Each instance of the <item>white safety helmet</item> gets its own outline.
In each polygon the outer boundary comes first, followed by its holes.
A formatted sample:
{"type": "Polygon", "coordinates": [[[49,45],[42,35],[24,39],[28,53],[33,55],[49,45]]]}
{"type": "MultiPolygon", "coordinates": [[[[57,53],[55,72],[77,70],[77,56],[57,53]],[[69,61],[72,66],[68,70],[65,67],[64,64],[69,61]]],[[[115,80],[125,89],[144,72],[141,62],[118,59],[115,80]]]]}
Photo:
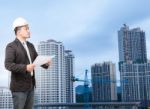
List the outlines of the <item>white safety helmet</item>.
{"type": "Polygon", "coordinates": [[[13,29],[14,31],[16,27],[28,25],[28,23],[24,18],[20,17],[18,17],[18,18],[14,20],[13,25],[13,29]]]}

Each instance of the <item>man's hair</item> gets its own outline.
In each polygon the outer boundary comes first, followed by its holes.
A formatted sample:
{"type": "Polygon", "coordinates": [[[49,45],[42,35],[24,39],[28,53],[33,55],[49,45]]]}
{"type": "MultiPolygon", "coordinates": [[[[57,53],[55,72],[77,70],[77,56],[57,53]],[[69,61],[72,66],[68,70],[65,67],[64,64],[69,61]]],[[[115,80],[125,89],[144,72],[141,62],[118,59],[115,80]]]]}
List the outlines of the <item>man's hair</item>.
{"type": "Polygon", "coordinates": [[[16,36],[17,34],[17,32],[24,26],[21,26],[17,27],[14,29],[15,33],[16,36]]]}

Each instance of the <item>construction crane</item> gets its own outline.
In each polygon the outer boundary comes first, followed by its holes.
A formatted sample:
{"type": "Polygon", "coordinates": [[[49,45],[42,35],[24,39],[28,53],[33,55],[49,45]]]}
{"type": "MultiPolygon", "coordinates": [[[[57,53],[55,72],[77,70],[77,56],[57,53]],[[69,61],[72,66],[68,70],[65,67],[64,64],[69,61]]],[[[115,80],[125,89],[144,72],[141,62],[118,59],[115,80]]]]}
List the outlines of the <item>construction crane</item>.
{"type": "Polygon", "coordinates": [[[86,68],[85,73],[85,75],[84,80],[77,78],[73,77],[72,80],[73,82],[77,81],[85,83],[84,84],[84,102],[85,104],[84,109],[90,109],[90,107],[88,103],[89,101],[89,82],[87,72],[88,74],[88,70],[86,68]]]}

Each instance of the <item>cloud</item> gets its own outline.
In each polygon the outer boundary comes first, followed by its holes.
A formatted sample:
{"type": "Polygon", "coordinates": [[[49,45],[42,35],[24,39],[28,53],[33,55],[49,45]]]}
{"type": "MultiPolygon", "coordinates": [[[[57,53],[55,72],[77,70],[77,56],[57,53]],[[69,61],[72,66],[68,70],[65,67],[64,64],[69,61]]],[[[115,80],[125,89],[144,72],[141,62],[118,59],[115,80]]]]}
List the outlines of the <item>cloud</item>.
{"type": "MultiPolygon", "coordinates": [[[[118,60],[118,46],[117,31],[119,30],[123,23],[127,23],[130,27],[139,27],[146,32],[147,44],[148,57],[150,58],[150,45],[148,42],[150,41],[149,32],[150,19],[149,7],[150,1],[146,0],[114,0],[113,1],[107,0],[57,0],[53,1],[49,0],[43,1],[44,0],[35,1],[31,1],[28,0],[24,1],[12,1],[13,3],[9,1],[1,2],[0,13],[1,18],[0,19],[1,23],[0,24],[0,34],[1,38],[0,42],[2,51],[0,58],[4,58],[5,48],[6,44],[14,39],[14,35],[11,25],[13,21],[16,17],[21,16],[25,17],[29,22],[32,35],[30,41],[37,45],[39,41],[44,41],[50,39],[54,39],[58,41],[62,41],[64,44],[66,49],[71,49],[75,56],[75,68],[76,76],[79,77],[84,76],[84,70],[89,69],[92,64],[99,62],[107,61],[111,61],[117,64],[118,60]]],[[[0,78],[0,85],[3,80],[7,79],[5,74],[0,78]]]]}
{"type": "MultiPolygon", "coordinates": [[[[117,31],[119,30],[123,23],[127,23],[130,27],[133,24],[137,24],[141,25],[141,29],[143,24],[140,23],[142,21],[150,15],[148,11],[149,10],[149,6],[142,1],[138,3],[137,4],[135,0],[131,2],[125,2],[120,1],[112,2],[110,1],[108,4],[109,7],[106,8],[103,13],[104,14],[97,15],[95,21],[90,24],[92,25],[88,25],[85,33],[80,34],[80,38],[79,36],[69,44],[69,47],[73,47],[72,48],[76,55],[76,62],[77,72],[81,72],[76,75],[83,78],[85,76],[84,75],[81,71],[86,68],[90,68],[91,65],[98,62],[102,63],[104,61],[112,61],[116,63],[117,79],[119,78],[118,65],[117,66],[118,58],[118,46],[117,31]],[[142,6],[143,6],[144,4],[144,8],[138,8],[142,6]]],[[[144,24],[148,24],[148,22],[143,21],[145,22],[144,24]]],[[[147,27],[146,31],[150,31],[147,29],[150,27],[147,27]]]]}

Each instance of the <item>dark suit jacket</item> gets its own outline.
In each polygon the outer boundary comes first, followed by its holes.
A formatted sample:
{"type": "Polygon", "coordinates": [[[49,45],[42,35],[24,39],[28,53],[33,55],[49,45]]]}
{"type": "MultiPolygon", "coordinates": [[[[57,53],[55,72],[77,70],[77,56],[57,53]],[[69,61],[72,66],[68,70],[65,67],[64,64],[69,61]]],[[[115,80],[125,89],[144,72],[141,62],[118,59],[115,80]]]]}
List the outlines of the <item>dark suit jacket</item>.
{"type": "MultiPolygon", "coordinates": [[[[26,71],[26,65],[30,63],[28,58],[27,53],[25,49],[19,40],[16,38],[13,42],[9,43],[6,48],[5,59],[5,64],[6,70],[7,68],[10,72],[11,70],[11,75],[10,90],[13,91],[27,91],[32,89],[35,85],[35,75],[33,70],[33,75],[32,77],[30,73],[26,71]]],[[[27,46],[28,46],[32,62],[33,62],[38,55],[33,45],[29,42],[27,42],[27,46]]],[[[48,66],[44,65],[43,66],[44,68],[48,68],[48,66]]]]}

